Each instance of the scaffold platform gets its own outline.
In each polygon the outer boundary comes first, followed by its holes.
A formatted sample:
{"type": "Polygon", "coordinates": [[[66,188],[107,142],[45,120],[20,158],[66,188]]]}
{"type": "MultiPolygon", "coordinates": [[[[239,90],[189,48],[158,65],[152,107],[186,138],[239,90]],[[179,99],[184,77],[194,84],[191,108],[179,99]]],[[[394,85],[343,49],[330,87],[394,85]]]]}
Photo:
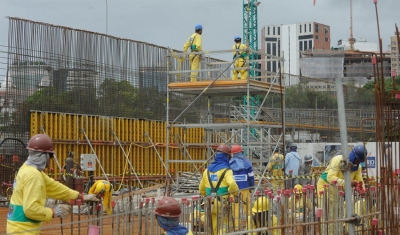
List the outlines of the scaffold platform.
{"type": "MultiPolygon", "coordinates": [[[[177,92],[186,94],[197,95],[201,94],[203,91],[203,95],[222,96],[246,94],[248,90],[251,95],[261,94],[265,94],[268,90],[275,93],[280,93],[281,89],[280,85],[274,84],[267,82],[258,81],[254,80],[218,80],[213,83],[213,80],[205,80],[207,81],[185,82],[172,82],[168,84],[169,92],[177,92]],[[205,90],[209,85],[209,89],[205,90]]],[[[282,92],[284,91],[284,87],[282,87],[282,92]]]]}

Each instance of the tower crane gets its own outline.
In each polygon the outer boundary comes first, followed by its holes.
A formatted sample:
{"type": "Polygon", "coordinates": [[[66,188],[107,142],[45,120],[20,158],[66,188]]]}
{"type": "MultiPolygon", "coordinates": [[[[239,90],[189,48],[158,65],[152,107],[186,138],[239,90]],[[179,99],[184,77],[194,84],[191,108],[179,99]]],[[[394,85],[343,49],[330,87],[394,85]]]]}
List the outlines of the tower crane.
{"type": "MultiPolygon", "coordinates": [[[[353,35],[353,16],[352,12],[353,8],[353,0],[349,0],[350,4],[350,36],[349,40],[350,48],[351,51],[354,51],[354,47],[355,39],[353,35]]],[[[313,4],[315,7],[316,3],[316,0],[313,0],[313,4]]]]}
{"type": "MultiPolygon", "coordinates": [[[[258,51],[258,16],[257,9],[260,4],[257,0],[243,0],[243,41],[251,50],[258,51]]],[[[260,75],[260,73],[250,68],[256,69],[260,69],[259,63],[253,61],[258,59],[258,54],[252,51],[249,55],[250,64],[248,65],[249,69],[249,79],[255,79],[255,77],[260,75]]],[[[250,115],[254,116],[257,114],[256,107],[258,107],[260,103],[260,99],[259,96],[251,96],[249,97],[245,96],[243,100],[244,100],[244,105],[247,105],[249,102],[251,107],[250,111],[250,115]]],[[[253,129],[250,130],[253,136],[258,137],[258,133],[253,129]]]]}

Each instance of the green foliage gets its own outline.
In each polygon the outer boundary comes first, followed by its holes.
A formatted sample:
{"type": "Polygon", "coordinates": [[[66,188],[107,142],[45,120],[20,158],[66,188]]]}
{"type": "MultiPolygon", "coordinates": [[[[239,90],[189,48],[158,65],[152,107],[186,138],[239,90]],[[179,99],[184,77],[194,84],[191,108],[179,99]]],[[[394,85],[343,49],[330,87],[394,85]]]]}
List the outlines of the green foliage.
{"type": "Polygon", "coordinates": [[[308,88],[302,84],[297,85],[286,88],[285,93],[286,108],[296,108],[313,109],[317,108],[320,109],[332,109],[337,107],[337,103],[336,98],[327,92],[320,92],[312,90],[308,88]]]}

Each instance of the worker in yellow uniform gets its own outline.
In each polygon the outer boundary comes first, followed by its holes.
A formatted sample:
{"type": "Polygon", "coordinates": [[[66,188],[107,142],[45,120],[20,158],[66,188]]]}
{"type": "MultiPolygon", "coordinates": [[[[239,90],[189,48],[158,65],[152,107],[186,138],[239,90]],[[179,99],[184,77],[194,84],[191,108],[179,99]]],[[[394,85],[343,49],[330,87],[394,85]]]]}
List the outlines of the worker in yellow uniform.
{"type": "MultiPolygon", "coordinates": [[[[196,26],[195,24],[195,33],[190,36],[187,41],[184,45],[183,52],[186,52],[189,48],[191,52],[201,52],[202,50],[202,30],[203,28],[201,24],[197,24],[196,26]]],[[[197,78],[198,74],[198,71],[193,71],[195,70],[199,70],[200,66],[200,61],[201,55],[199,54],[189,54],[189,59],[192,71],[190,75],[190,80],[191,82],[195,82],[197,78]]]]}
{"type": "MultiPolygon", "coordinates": [[[[203,196],[212,196],[213,204],[211,212],[211,226],[214,232],[214,235],[217,235],[219,230],[221,230],[223,225],[227,225],[227,213],[223,213],[221,212],[225,208],[225,202],[229,195],[237,195],[239,190],[237,183],[235,181],[232,170],[230,169],[229,162],[231,151],[230,147],[224,144],[220,144],[216,150],[215,160],[210,165],[203,173],[203,175],[199,187],[200,194],[203,196]],[[225,216],[222,217],[222,213],[225,216]]],[[[205,215],[209,217],[209,214],[205,215]]]]}
{"type": "Polygon", "coordinates": [[[279,178],[284,176],[284,156],[280,153],[280,149],[278,146],[274,147],[273,154],[270,158],[269,162],[267,166],[267,169],[270,174],[270,176],[277,177],[276,179],[271,179],[271,183],[273,186],[275,190],[284,188],[284,180],[279,178]]]}
{"type": "Polygon", "coordinates": [[[235,43],[232,48],[234,50],[240,50],[238,51],[234,51],[233,54],[234,64],[234,68],[240,70],[233,70],[233,75],[232,80],[238,80],[238,76],[239,72],[241,75],[240,79],[242,80],[246,80],[248,75],[247,66],[246,68],[247,47],[246,45],[241,43],[241,37],[239,36],[235,36],[234,39],[235,43]]]}
{"type": "MultiPolygon", "coordinates": [[[[334,219],[334,212],[333,208],[338,205],[338,195],[340,195],[338,191],[337,186],[344,188],[344,172],[341,171],[340,166],[341,162],[343,159],[343,155],[339,155],[332,158],[324,173],[320,177],[317,184],[317,192],[324,191],[324,185],[329,185],[329,200],[329,204],[328,208],[330,208],[329,215],[330,218],[328,220],[334,219]],[[336,182],[336,185],[333,185],[333,182],[336,182]]],[[[367,151],[363,145],[357,145],[349,152],[349,162],[353,165],[350,170],[350,180],[355,183],[360,182],[364,185],[362,174],[362,168],[360,163],[365,161],[367,151]]],[[[335,234],[334,229],[334,223],[329,223],[329,234],[335,234]]],[[[322,201],[322,195],[318,194],[320,198],[322,201]]]]}
{"type": "Polygon", "coordinates": [[[179,218],[182,212],[181,208],[178,202],[174,198],[170,197],[162,197],[157,203],[156,209],[154,211],[156,219],[159,225],[163,230],[163,235],[193,235],[193,233],[183,226],[179,224],[179,218]]]}
{"type": "Polygon", "coordinates": [[[289,203],[288,207],[291,213],[288,214],[293,214],[294,211],[296,219],[300,222],[303,221],[303,215],[308,216],[309,214],[312,210],[312,204],[311,200],[302,193],[303,188],[300,184],[296,184],[293,190],[294,194],[294,195],[289,198],[289,203]]]}
{"type": "Polygon", "coordinates": [[[113,187],[111,183],[109,181],[105,180],[98,180],[93,184],[88,193],[91,194],[97,195],[103,198],[103,208],[104,212],[108,215],[112,215],[111,199],[113,191],[113,187]]]}
{"type": "Polygon", "coordinates": [[[62,184],[47,176],[43,171],[49,165],[54,153],[53,142],[49,136],[44,134],[36,134],[29,141],[27,147],[29,155],[27,159],[18,172],[14,182],[14,188],[7,215],[7,223],[6,230],[7,234],[12,234],[16,233],[33,235],[40,234],[42,222],[48,222],[54,217],[65,218],[69,215],[70,206],[66,204],[57,204],[54,209],[45,206],[47,197],[68,202],[72,199],[80,199],[84,201],[99,201],[94,195],[85,195],[81,194],[77,191],[70,189],[62,184]]]}
{"type": "MultiPolygon", "coordinates": [[[[272,214],[269,214],[268,209],[268,199],[266,196],[262,196],[257,198],[257,199],[254,203],[252,210],[252,215],[248,217],[247,222],[247,230],[251,230],[259,228],[266,228],[269,226],[268,221],[272,222],[272,226],[270,227],[274,227],[278,226],[278,220],[276,216],[271,213],[272,214]],[[271,216],[271,217],[270,221],[267,217],[271,216]]],[[[262,235],[271,234],[271,232],[266,232],[269,230],[266,230],[262,232],[257,232],[249,233],[247,234],[258,235],[262,235]]],[[[279,229],[275,229],[271,231],[273,235],[277,235],[280,234],[279,229]]]]}

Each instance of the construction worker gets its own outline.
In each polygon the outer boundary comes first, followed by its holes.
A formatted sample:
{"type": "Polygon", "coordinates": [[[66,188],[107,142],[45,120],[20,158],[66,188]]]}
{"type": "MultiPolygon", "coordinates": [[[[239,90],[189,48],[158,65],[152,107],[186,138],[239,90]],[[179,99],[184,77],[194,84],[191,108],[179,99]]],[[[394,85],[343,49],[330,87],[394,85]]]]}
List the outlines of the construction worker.
{"type": "Polygon", "coordinates": [[[63,218],[68,217],[70,206],[66,204],[57,204],[54,209],[45,206],[47,196],[48,197],[68,202],[72,199],[80,199],[84,201],[99,201],[94,195],[85,195],[81,194],[77,191],[70,189],[62,184],[47,176],[43,171],[49,165],[54,153],[53,142],[49,136],[44,134],[37,134],[30,139],[26,148],[29,154],[27,159],[18,172],[14,182],[14,188],[9,207],[7,218],[7,234],[40,234],[41,227],[43,221],[48,222],[53,218],[58,217],[63,218]]]}
{"type": "Polygon", "coordinates": [[[231,150],[229,146],[224,144],[220,144],[216,150],[215,160],[210,165],[203,173],[203,175],[199,187],[200,194],[203,196],[211,196],[213,201],[212,211],[211,208],[207,208],[206,211],[211,211],[211,221],[213,231],[214,235],[217,235],[219,230],[222,229],[222,225],[226,223],[227,217],[227,213],[221,211],[225,209],[225,202],[230,194],[234,196],[238,194],[239,189],[237,184],[235,181],[232,170],[230,168],[229,161],[231,153],[231,150]],[[221,213],[225,216],[222,218],[221,213]]]}
{"type": "Polygon", "coordinates": [[[111,183],[109,181],[105,180],[98,180],[93,184],[88,193],[91,194],[97,195],[98,198],[103,198],[103,210],[107,215],[111,215],[112,213],[111,200],[113,191],[113,187],[111,183]]]}
{"type": "MultiPolygon", "coordinates": [[[[201,24],[197,24],[196,26],[195,24],[195,33],[190,36],[187,41],[184,45],[183,52],[185,52],[190,48],[191,53],[192,52],[201,52],[202,50],[202,30],[203,28],[201,24]]],[[[200,61],[201,55],[199,54],[189,54],[189,59],[191,67],[192,72],[191,72],[190,76],[190,80],[191,82],[195,82],[197,78],[198,74],[198,71],[192,71],[194,70],[199,70],[200,66],[200,61]]]]}
{"type": "MultiPolygon", "coordinates": [[[[344,188],[344,173],[341,169],[341,162],[343,159],[343,155],[338,155],[332,158],[325,171],[321,176],[318,181],[317,186],[317,192],[321,192],[324,191],[324,185],[329,185],[329,203],[328,208],[330,208],[329,215],[330,219],[334,218],[334,212],[333,208],[338,205],[337,203],[339,198],[337,197],[339,194],[337,186],[344,188]],[[334,181],[337,185],[332,185],[334,181]]],[[[354,186],[361,183],[364,188],[364,184],[362,174],[362,168],[360,163],[365,161],[366,156],[367,152],[363,145],[357,145],[349,152],[349,161],[352,165],[350,172],[350,178],[352,186],[354,186]]],[[[331,223],[329,226],[329,234],[334,234],[334,224],[331,223]]],[[[319,194],[320,200],[322,200],[322,195],[319,194]]]]}
{"type": "Polygon", "coordinates": [[[179,203],[174,198],[170,197],[162,197],[158,202],[155,211],[154,211],[156,219],[160,227],[164,230],[162,234],[167,235],[192,235],[192,232],[185,227],[179,224],[179,218],[182,212],[179,203]]]}
{"type": "Polygon", "coordinates": [[[235,227],[239,228],[238,226],[241,220],[240,217],[241,212],[240,205],[244,205],[243,210],[247,217],[250,213],[251,207],[246,205],[250,204],[251,200],[250,190],[252,190],[254,186],[254,173],[252,168],[252,164],[243,154],[243,148],[238,145],[233,145],[231,151],[232,157],[229,162],[231,170],[232,169],[235,180],[238,186],[240,191],[240,195],[238,195],[238,199],[242,202],[238,203],[235,199],[234,209],[236,222],[235,220],[235,227]]]}
{"type": "Polygon", "coordinates": [[[299,176],[307,177],[311,177],[309,178],[301,178],[299,179],[299,183],[303,186],[307,185],[312,183],[311,174],[311,168],[313,160],[313,158],[311,155],[307,154],[308,155],[305,155],[303,160],[299,167],[299,173],[298,171],[299,176]]]}
{"type": "MultiPolygon", "coordinates": [[[[289,207],[290,212],[294,212],[297,220],[302,221],[303,219],[303,214],[307,212],[306,217],[312,210],[312,204],[311,200],[302,193],[303,188],[300,184],[296,184],[293,190],[294,194],[294,196],[289,197],[289,204],[288,209],[289,207]]],[[[291,214],[293,213],[288,213],[291,214]]]]}
{"type": "Polygon", "coordinates": [[[277,177],[277,179],[272,179],[271,182],[273,186],[275,191],[284,187],[284,183],[283,179],[279,179],[279,177],[283,177],[284,175],[283,167],[284,163],[284,157],[280,152],[280,147],[276,146],[273,151],[273,155],[271,156],[267,166],[267,170],[268,170],[270,176],[277,177]]]}
{"type": "MultiPolygon", "coordinates": [[[[297,152],[297,144],[291,142],[290,147],[290,152],[287,153],[285,157],[285,172],[286,176],[293,176],[297,177],[298,176],[298,172],[301,161],[301,157],[300,156],[297,152]]],[[[288,189],[293,188],[296,183],[298,180],[297,178],[293,178],[286,181],[286,188],[288,189]]]]}
{"type": "MultiPolygon", "coordinates": [[[[271,216],[272,227],[276,227],[278,224],[278,220],[276,216],[271,213],[268,212],[268,198],[264,196],[262,196],[257,198],[257,199],[254,203],[252,210],[252,215],[248,217],[247,222],[247,230],[250,230],[260,228],[266,228],[269,226],[268,221],[269,221],[268,217],[271,216]]],[[[261,232],[246,233],[248,234],[257,235],[262,235],[271,234],[271,232],[268,233],[266,229],[265,231],[261,232]]],[[[273,235],[277,235],[280,234],[278,229],[274,229],[272,233],[273,235]]]]}
{"type": "Polygon", "coordinates": [[[234,39],[235,43],[232,48],[234,50],[241,50],[239,51],[235,51],[233,52],[234,68],[239,69],[240,67],[240,70],[233,70],[233,75],[232,80],[238,80],[238,76],[239,72],[241,75],[240,79],[242,80],[246,80],[248,75],[248,72],[246,67],[247,47],[246,45],[241,43],[241,39],[242,40],[240,36],[235,36],[234,39]]]}

